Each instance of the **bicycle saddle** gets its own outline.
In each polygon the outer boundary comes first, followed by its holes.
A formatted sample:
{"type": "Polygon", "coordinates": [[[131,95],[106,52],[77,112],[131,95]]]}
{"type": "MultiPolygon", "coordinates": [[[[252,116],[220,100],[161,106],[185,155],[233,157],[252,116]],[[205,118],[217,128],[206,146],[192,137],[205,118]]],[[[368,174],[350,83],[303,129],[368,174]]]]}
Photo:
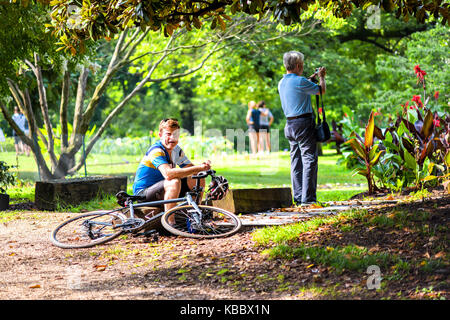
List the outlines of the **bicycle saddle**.
{"type": "Polygon", "coordinates": [[[142,196],[129,195],[124,191],[120,191],[115,195],[117,199],[117,203],[121,206],[126,206],[126,203],[124,203],[128,200],[137,201],[144,201],[146,197],[142,196]]]}

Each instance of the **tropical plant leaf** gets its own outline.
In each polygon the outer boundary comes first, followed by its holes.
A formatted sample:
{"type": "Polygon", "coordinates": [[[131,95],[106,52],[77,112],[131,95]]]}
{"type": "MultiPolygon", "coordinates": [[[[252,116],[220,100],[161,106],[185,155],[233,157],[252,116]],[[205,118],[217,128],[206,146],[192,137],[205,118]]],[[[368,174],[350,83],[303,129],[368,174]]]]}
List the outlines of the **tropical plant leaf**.
{"type": "Polygon", "coordinates": [[[366,148],[367,149],[371,147],[373,143],[374,131],[375,124],[374,123],[374,113],[373,110],[370,114],[368,123],[366,127],[364,144],[366,148]]]}
{"type": "Polygon", "coordinates": [[[422,164],[425,160],[427,156],[431,155],[434,149],[433,142],[431,139],[422,150],[421,154],[420,152],[419,164],[422,164]]]}
{"type": "Polygon", "coordinates": [[[427,110],[423,124],[423,125],[422,129],[420,133],[422,134],[425,139],[429,139],[429,138],[433,132],[433,115],[431,111],[429,110],[427,110]]]}
{"type": "Polygon", "coordinates": [[[364,168],[357,168],[353,170],[353,176],[357,174],[359,174],[365,177],[369,176],[368,175],[368,170],[364,168]]]}
{"type": "Polygon", "coordinates": [[[414,153],[414,146],[412,142],[407,138],[406,137],[402,137],[402,144],[403,146],[408,152],[413,153],[414,153]]]}
{"type": "Polygon", "coordinates": [[[385,138],[381,129],[375,125],[374,128],[374,136],[380,140],[384,140],[385,138]]]}
{"type": "Polygon", "coordinates": [[[450,167],[450,151],[448,151],[445,156],[444,159],[444,161],[447,167],[450,167]]]}
{"type": "Polygon", "coordinates": [[[415,126],[410,122],[407,119],[403,118],[402,117],[402,121],[406,128],[413,134],[418,136],[419,134],[419,132],[417,131],[415,126]]]}
{"type": "Polygon", "coordinates": [[[351,138],[353,139],[349,139],[345,144],[349,144],[355,152],[360,158],[364,160],[366,157],[365,151],[364,150],[361,144],[357,139],[358,138],[351,138]]]}
{"type": "Polygon", "coordinates": [[[409,152],[405,150],[404,154],[404,158],[406,166],[414,171],[416,171],[417,167],[417,164],[415,159],[409,152]]]}
{"type": "Polygon", "coordinates": [[[373,159],[370,160],[370,164],[371,166],[375,166],[378,162],[380,160],[380,156],[386,151],[382,150],[380,151],[375,155],[373,159]]]}
{"type": "Polygon", "coordinates": [[[397,146],[391,142],[389,141],[385,141],[387,140],[383,141],[383,143],[385,147],[393,150],[397,152],[399,151],[399,150],[398,146],[397,146]]]}
{"type": "Polygon", "coordinates": [[[371,159],[373,159],[375,155],[378,150],[379,146],[378,144],[375,144],[370,151],[369,154],[368,160],[371,161],[371,159]]]}

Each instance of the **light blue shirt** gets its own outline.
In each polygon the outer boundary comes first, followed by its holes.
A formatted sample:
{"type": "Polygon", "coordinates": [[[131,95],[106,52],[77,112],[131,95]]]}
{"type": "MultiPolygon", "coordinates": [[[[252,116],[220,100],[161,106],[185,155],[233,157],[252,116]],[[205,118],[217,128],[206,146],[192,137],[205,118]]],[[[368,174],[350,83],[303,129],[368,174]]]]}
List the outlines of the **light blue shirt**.
{"type": "Polygon", "coordinates": [[[260,110],[263,112],[268,112],[268,115],[266,116],[260,115],[260,125],[263,125],[268,126],[270,121],[270,118],[274,116],[272,115],[271,111],[267,108],[261,108],[260,110]]]}
{"type": "Polygon", "coordinates": [[[285,74],[279,82],[278,87],[282,108],[286,117],[293,117],[308,113],[313,113],[310,95],[316,95],[319,91],[319,86],[302,76],[298,76],[297,74],[285,74]]]}

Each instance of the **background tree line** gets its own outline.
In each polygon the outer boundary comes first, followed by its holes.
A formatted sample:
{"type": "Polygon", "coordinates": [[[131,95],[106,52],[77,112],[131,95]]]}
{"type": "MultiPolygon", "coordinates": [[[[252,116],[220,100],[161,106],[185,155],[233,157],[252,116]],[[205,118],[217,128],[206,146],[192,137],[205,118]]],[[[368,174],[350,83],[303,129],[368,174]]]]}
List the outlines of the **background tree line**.
{"type": "MultiPolygon", "coordinates": [[[[277,84],[284,72],[282,57],[284,52],[295,49],[304,52],[306,59],[305,74],[310,75],[317,66],[326,66],[328,70],[328,89],[325,101],[330,118],[342,119],[344,106],[355,110],[356,122],[365,122],[372,108],[388,114],[392,106],[409,100],[414,88],[405,91],[406,80],[412,72],[410,65],[419,64],[434,73],[432,78],[440,80],[431,84],[444,95],[448,94],[448,29],[431,16],[424,24],[411,17],[407,22],[396,19],[394,13],[381,12],[379,29],[370,28],[367,23],[371,13],[354,7],[352,14],[344,19],[335,16],[331,10],[321,8],[318,3],[301,13],[301,23],[288,26],[279,24],[269,16],[254,17],[248,14],[236,12],[224,28],[216,28],[212,22],[198,29],[172,29],[170,34],[146,29],[127,28],[111,38],[100,39],[85,46],[83,54],[75,54],[70,50],[61,50],[62,39],[58,42],[46,26],[51,22],[48,7],[36,3],[27,5],[0,5],[1,23],[0,44],[2,77],[0,84],[3,118],[0,125],[9,135],[13,126],[8,119],[14,105],[20,104],[30,117],[35,134],[28,142],[36,148],[34,154],[44,176],[62,176],[75,172],[81,167],[82,159],[75,161],[86,133],[90,133],[89,150],[100,136],[145,136],[157,128],[160,119],[170,116],[179,118],[184,128],[193,133],[194,121],[201,121],[204,129],[246,128],[245,117],[248,100],[265,100],[275,117],[274,128],[283,129],[284,121],[277,94],[277,84]]],[[[281,147],[287,146],[287,142],[280,138],[281,147]]],[[[206,18],[209,22],[217,20],[217,16],[206,18]]]]}

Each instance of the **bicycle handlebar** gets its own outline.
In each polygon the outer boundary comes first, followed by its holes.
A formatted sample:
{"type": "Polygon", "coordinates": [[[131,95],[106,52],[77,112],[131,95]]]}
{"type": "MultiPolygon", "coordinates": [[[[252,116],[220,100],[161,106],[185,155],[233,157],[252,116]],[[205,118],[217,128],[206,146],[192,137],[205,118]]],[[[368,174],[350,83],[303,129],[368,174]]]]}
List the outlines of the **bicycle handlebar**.
{"type": "Polygon", "coordinates": [[[209,169],[211,170],[203,171],[202,171],[198,173],[197,174],[192,176],[193,179],[200,179],[205,178],[209,175],[214,176],[215,172],[215,170],[209,169]]]}

